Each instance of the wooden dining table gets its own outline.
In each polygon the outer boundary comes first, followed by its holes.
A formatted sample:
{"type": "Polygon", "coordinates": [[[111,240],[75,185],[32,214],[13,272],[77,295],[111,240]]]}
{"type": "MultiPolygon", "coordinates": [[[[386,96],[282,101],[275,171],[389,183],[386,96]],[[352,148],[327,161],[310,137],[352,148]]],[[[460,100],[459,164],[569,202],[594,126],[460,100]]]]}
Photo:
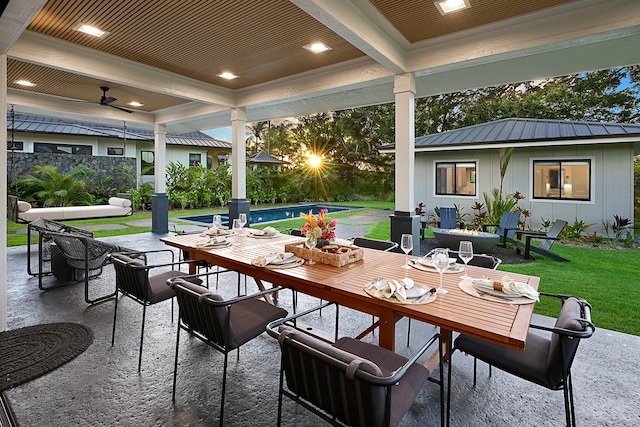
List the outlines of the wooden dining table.
{"type": "MultiPolygon", "coordinates": [[[[258,238],[248,235],[228,237],[233,246],[221,248],[196,248],[196,242],[203,238],[196,234],[160,238],[166,244],[187,252],[190,259],[203,260],[210,264],[238,271],[254,278],[260,287],[264,288],[263,282],[292,288],[300,292],[379,317],[379,345],[394,351],[396,321],[404,316],[438,326],[449,349],[451,342],[451,332],[457,332],[520,351],[524,349],[534,304],[509,304],[477,297],[464,292],[459,286],[461,271],[451,274],[443,274],[443,286],[449,293],[438,295],[434,302],[426,304],[400,304],[370,296],[363,287],[377,277],[392,279],[411,278],[414,282],[429,288],[439,286],[439,273],[414,268],[404,269],[406,255],[369,249],[364,249],[364,259],[339,267],[319,263],[311,264],[306,262],[294,268],[267,268],[254,266],[251,262],[254,258],[284,251],[285,243],[303,243],[303,238],[282,234],[274,238],[258,238]]],[[[470,266],[467,271],[470,276],[500,280],[506,272],[470,266]]],[[[526,283],[537,289],[539,284],[539,277],[508,273],[514,280],[526,283]]]]}

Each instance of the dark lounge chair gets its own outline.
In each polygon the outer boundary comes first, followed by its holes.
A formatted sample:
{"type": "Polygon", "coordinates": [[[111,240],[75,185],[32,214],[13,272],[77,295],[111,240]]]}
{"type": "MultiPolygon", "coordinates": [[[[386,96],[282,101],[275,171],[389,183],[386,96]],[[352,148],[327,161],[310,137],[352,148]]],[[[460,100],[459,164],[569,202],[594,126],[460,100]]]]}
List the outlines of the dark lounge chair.
{"type": "Polygon", "coordinates": [[[523,247],[524,249],[524,258],[527,259],[532,258],[531,252],[548,257],[561,262],[569,262],[571,261],[561,256],[550,251],[550,249],[556,240],[559,240],[559,236],[564,228],[567,224],[567,222],[563,220],[556,220],[551,228],[546,233],[527,231],[516,231],[517,240],[517,253],[520,254],[523,247]],[[537,246],[531,244],[531,239],[539,239],[543,241],[537,246]],[[523,237],[525,238],[525,243],[521,242],[523,237]]]}

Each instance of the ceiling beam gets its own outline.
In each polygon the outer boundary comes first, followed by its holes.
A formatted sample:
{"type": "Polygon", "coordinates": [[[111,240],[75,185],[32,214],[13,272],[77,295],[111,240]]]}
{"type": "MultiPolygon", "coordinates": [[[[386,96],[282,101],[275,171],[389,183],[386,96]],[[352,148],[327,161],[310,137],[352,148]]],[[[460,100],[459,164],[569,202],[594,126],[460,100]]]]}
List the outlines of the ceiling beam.
{"type": "Polygon", "coordinates": [[[0,54],[6,54],[10,48],[15,42],[35,16],[40,9],[44,6],[47,0],[11,0],[6,6],[0,17],[0,54]]]}
{"type": "Polygon", "coordinates": [[[351,1],[319,0],[290,0],[297,6],[377,62],[395,74],[407,72],[405,53],[400,44],[403,40],[408,46],[407,41],[394,29],[389,25],[385,31],[373,21],[381,22],[386,21],[378,11],[368,2],[359,2],[359,8],[351,1]]]}
{"type": "Polygon", "coordinates": [[[15,59],[129,86],[158,93],[190,100],[230,107],[236,106],[233,91],[129,60],[71,43],[29,31],[25,31],[8,52],[9,57],[15,59]]]}

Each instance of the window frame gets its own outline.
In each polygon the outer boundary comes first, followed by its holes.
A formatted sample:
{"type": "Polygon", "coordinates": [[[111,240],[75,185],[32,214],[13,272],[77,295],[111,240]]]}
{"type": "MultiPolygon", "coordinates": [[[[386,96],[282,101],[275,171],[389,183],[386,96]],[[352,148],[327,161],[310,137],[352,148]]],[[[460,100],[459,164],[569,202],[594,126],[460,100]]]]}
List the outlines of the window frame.
{"type": "Polygon", "coordinates": [[[188,162],[189,167],[195,167],[194,163],[198,162],[197,163],[197,165],[202,165],[202,153],[189,153],[189,164],[188,162]],[[198,160],[193,160],[192,162],[192,155],[193,157],[197,156],[198,158],[198,160]]]}
{"type": "Polygon", "coordinates": [[[478,181],[480,177],[478,174],[478,159],[469,160],[435,160],[433,164],[434,170],[434,196],[439,197],[459,197],[478,198],[478,181]],[[453,173],[454,181],[453,185],[454,191],[457,191],[457,171],[458,165],[473,164],[473,170],[469,182],[474,184],[474,192],[473,194],[453,192],[453,193],[439,192],[439,181],[438,166],[443,164],[453,164],[453,173]]]}
{"type": "Polygon", "coordinates": [[[155,152],[150,150],[141,150],[140,153],[140,175],[143,176],[151,176],[155,175],[155,152]],[[150,153],[153,159],[153,162],[151,163],[144,160],[144,153],[150,153]],[[150,163],[151,167],[148,172],[145,173],[145,169],[149,166],[150,163]]]}
{"type": "Polygon", "coordinates": [[[594,172],[595,162],[593,156],[582,156],[578,157],[566,156],[549,158],[536,157],[530,159],[530,200],[537,202],[570,203],[594,203],[594,172]],[[585,162],[588,169],[588,176],[586,180],[588,183],[588,193],[587,197],[563,197],[564,184],[566,184],[564,177],[564,172],[560,173],[563,169],[562,163],[573,163],[576,162],[585,162]],[[558,196],[551,197],[549,196],[536,196],[535,190],[536,188],[536,165],[539,163],[557,163],[558,167],[557,176],[554,183],[549,182],[549,188],[559,190],[558,196]]]}
{"type": "Polygon", "coordinates": [[[36,154],[38,153],[43,154],[56,154],[79,155],[84,155],[93,156],[93,145],[75,144],[58,143],[38,142],[34,142],[33,153],[36,154]],[[51,151],[41,151],[39,150],[44,147],[47,147],[51,149],[51,151]],[[80,152],[87,150],[89,152],[80,152]]]}

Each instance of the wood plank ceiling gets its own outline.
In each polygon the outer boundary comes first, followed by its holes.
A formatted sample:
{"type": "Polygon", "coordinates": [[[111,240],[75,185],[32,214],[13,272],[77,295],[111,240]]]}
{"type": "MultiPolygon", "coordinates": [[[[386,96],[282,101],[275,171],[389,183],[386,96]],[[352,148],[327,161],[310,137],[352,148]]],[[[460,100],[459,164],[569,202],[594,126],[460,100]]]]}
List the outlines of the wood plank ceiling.
{"type": "MultiPolygon", "coordinates": [[[[333,31],[288,0],[135,0],[49,0],[26,28],[30,31],[127,59],[231,90],[246,88],[363,57],[364,53],[333,31]],[[90,37],[73,29],[79,23],[89,24],[110,32],[105,38],[90,37]],[[319,55],[312,54],[301,47],[320,40],[331,47],[332,51],[319,55]],[[233,80],[224,80],[217,76],[226,70],[240,76],[233,80]]],[[[441,16],[430,0],[371,0],[371,4],[412,44],[454,32],[479,26],[564,3],[569,0],[473,0],[470,9],[446,16],[441,16]]],[[[8,60],[8,87],[33,92],[97,103],[101,95],[100,86],[110,86],[110,95],[119,99],[112,104],[125,107],[127,102],[135,100],[145,104],[139,110],[151,112],[185,103],[185,99],[124,86],[91,77],[17,60],[8,60]],[[20,79],[38,82],[35,88],[25,88],[13,82],[20,79]]]]}

